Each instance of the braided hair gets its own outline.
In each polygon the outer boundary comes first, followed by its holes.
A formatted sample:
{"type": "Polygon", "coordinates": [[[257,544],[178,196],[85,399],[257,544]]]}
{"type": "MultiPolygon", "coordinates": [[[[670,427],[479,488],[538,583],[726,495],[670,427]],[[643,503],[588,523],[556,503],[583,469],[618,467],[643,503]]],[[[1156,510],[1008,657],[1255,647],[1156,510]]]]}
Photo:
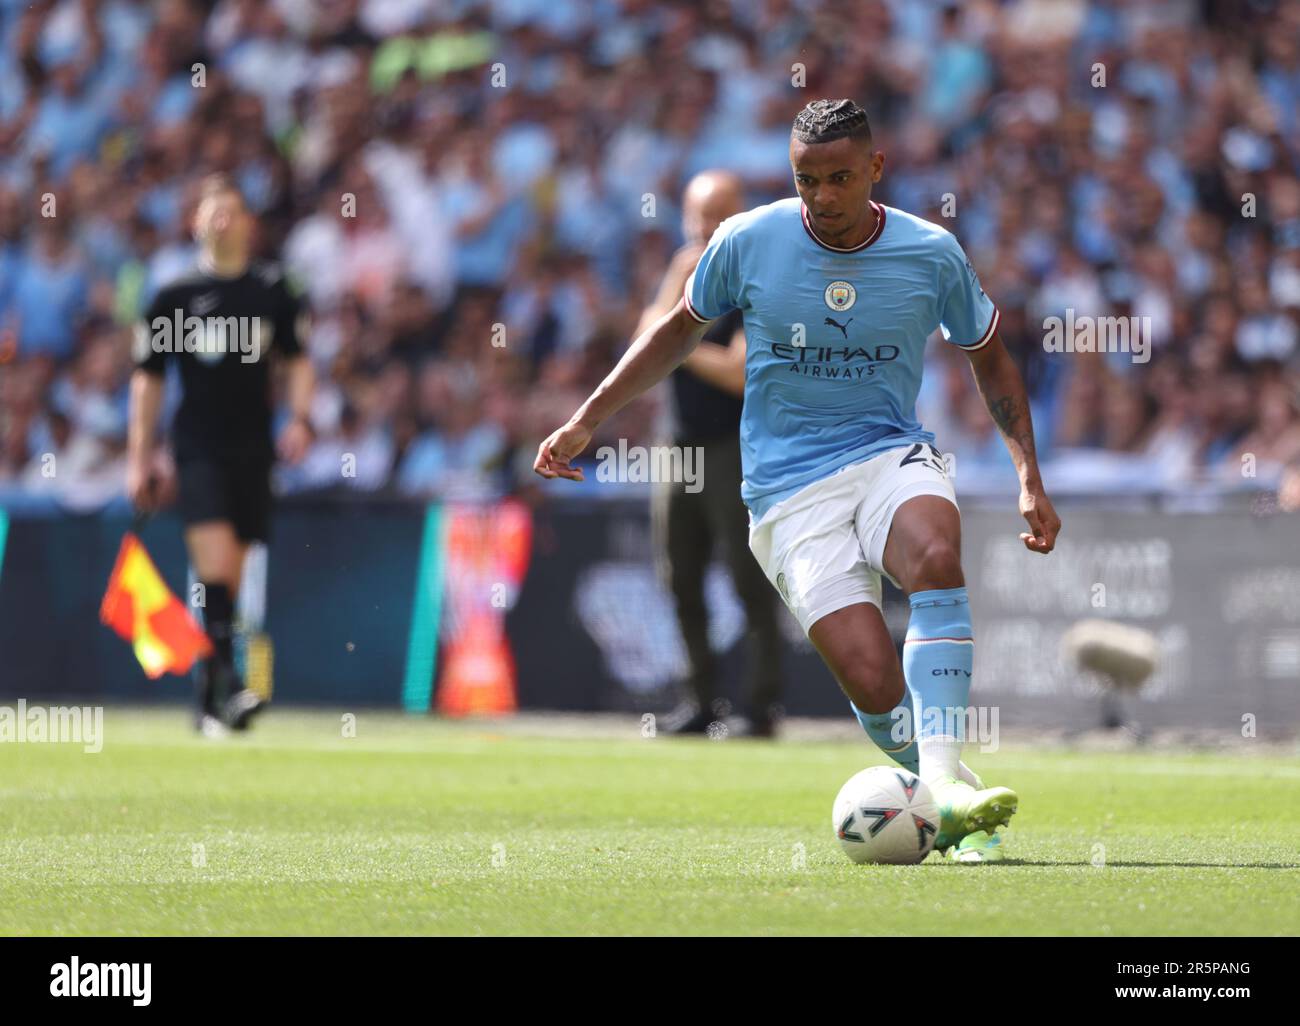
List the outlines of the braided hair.
{"type": "Polygon", "coordinates": [[[865,109],[849,99],[821,99],[808,103],[796,116],[793,123],[792,133],[795,138],[803,142],[812,144],[825,143],[847,137],[870,143],[872,136],[865,109]]]}

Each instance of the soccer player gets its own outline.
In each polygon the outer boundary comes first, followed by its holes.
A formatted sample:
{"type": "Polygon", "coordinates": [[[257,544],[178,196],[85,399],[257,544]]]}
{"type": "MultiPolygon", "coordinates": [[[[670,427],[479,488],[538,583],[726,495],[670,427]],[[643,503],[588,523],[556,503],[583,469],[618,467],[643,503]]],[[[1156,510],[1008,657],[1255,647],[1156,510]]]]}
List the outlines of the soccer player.
{"type": "Polygon", "coordinates": [[[943,458],[914,416],[926,341],[934,330],[967,354],[978,387],[1020,474],[1019,508],[1030,529],[1019,536],[1031,553],[1051,553],[1061,526],[1039,475],[1027,396],[1020,375],[997,333],[998,313],[954,236],[942,227],[871,200],[872,186],[881,180],[885,154],[875,150],[865,110],[848,99],[810,102],[795,118],[789,147],[797,196],[732,216],[716,230],[675,308],[636,339],[611,373],[566,423],[540,444],[534,470],[544,477],[583,478],[570,462],[586,447],[595,426],[666,375],[691,352],[706,325],[732,309],[742,310],[747,341],[745,397],[741,429],[744,478],[741,494],[750,510],[750,549],[842,687],[866,733],[897,762],[921,774],[942,811],[935,847],[975,861],[999,859],[997,830],[1015,813],[1019,797],[1007,787],[987,788],[960,760],[973,661],[973,633],[960,556],[960,518],[943,458]],[[909,595],[911,615],[901,667],[880,610],[882,572],[909,595]]]}
{"type": "Polygon", "coordinates": [[[252,264],[251,251],[255,222],[235,184],[223,175],[205,178],[191,226],[201,249],[194,271],[158,291],[136,332],[136,370],[130,384],[127,492],[136,509],[155,509],[168,482],[155,457],[155,431],[163,397],[164,376],[169,360],[177,362],[183,394],[171,430],[184,537],[190,561],[203,588],[203,621],[215,653],[196,667],[197,727],[204,735],[219,736],[227,727],[242,731],[265,702],[241,682],[233,659],[232,622],[247,545],[268,539],[271,504],[270,474],[274,460],[270,368],[272,353],[279,353],[288,364],[288,399],[293,416],[279,437],[279,455],[288,462],[301,461],[313,438],[309,415],[314,383],[313,369],[299,342],[299,305],[274,266],[252,264]]]}

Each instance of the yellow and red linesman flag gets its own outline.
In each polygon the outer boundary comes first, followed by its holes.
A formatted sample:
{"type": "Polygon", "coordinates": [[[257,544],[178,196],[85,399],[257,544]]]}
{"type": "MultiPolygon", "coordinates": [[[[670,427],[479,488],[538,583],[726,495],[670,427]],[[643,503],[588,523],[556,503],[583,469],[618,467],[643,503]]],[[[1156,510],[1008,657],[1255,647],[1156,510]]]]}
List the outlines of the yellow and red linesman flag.
{"type": "Polygon", "coordinates": [[[146,674],[153,680],[167,672],[182,674],[188,672],[195,660],[210,655],[213,649],[206,633],[199,627],[184,604],[170,591],[143,545],[134,533],[126,532],[100,608],[100,620],[132,644],[136,655],[146,674]]]}

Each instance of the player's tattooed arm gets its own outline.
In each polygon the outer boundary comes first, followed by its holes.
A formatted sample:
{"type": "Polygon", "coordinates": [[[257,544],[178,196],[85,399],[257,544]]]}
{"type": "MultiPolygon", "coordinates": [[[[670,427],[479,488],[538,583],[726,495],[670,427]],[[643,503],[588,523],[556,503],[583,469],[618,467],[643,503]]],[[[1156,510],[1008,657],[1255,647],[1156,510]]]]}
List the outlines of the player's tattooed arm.
{"type": "Polygon", "coordinates": [[[1031,417],[1027,401],[1024,397],[1013,394],[1005,394],[998,396],[985,396],[989,411],[1004,438],[1009,445],[1023,481],[1030,467],[1036,472],[1037,467],[1031,417]]]}
{"type": "Polygon", "coordinates": [[[1053,550],[1061,523],[1044,488],[1038,467],[1029,402],[1021,374],[996,332],[987,345],[969,355],[976,384],[1016,466],[1021,485],[1020,510],[1031,530],[1021,533],[1020,537],[1029,550],[1045,554],[1053,550]]]}
{"type": "Polygon", "coordinates": [[[991,416],[1003,437],[1019,475],[1022,487],[1041,484],[1038,467],[1028,398],[1019,370],[996,332],[987,345],[968,354],[976,384],[991,416]]]}

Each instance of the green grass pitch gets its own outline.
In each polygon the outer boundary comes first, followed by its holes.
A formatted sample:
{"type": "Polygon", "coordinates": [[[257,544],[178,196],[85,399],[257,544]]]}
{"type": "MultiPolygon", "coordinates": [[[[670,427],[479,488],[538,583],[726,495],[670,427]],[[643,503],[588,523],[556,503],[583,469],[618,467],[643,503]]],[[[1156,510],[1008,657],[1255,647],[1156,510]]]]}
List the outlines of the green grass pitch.
{"type": "Polygon", "coordinates": [[[262,934],[1064,934],[1293,934],[1300,900],[1300,757],[1242,746],[1242,754],[1104,753],[1021,746],[969,759],[988,781],[1018,788],[1022,806],[1007,839],[1009,863],[966,867],[931,858],[914,867],[855,866],[843,856],[830,830],[830,804],[841,783],[863,766],[886,761],[866,740],[834,742],[644,739],[633,716],[624,737],[564,737],[508,724],[427,720],[360,711],[354,738],[343,738],[340,714],[273,710],[247,737],[213,743],[189,735],[183,711],[108,708],[103,752],[88,755],[76,744],[0,743],[0,934],[262,934]]]}

